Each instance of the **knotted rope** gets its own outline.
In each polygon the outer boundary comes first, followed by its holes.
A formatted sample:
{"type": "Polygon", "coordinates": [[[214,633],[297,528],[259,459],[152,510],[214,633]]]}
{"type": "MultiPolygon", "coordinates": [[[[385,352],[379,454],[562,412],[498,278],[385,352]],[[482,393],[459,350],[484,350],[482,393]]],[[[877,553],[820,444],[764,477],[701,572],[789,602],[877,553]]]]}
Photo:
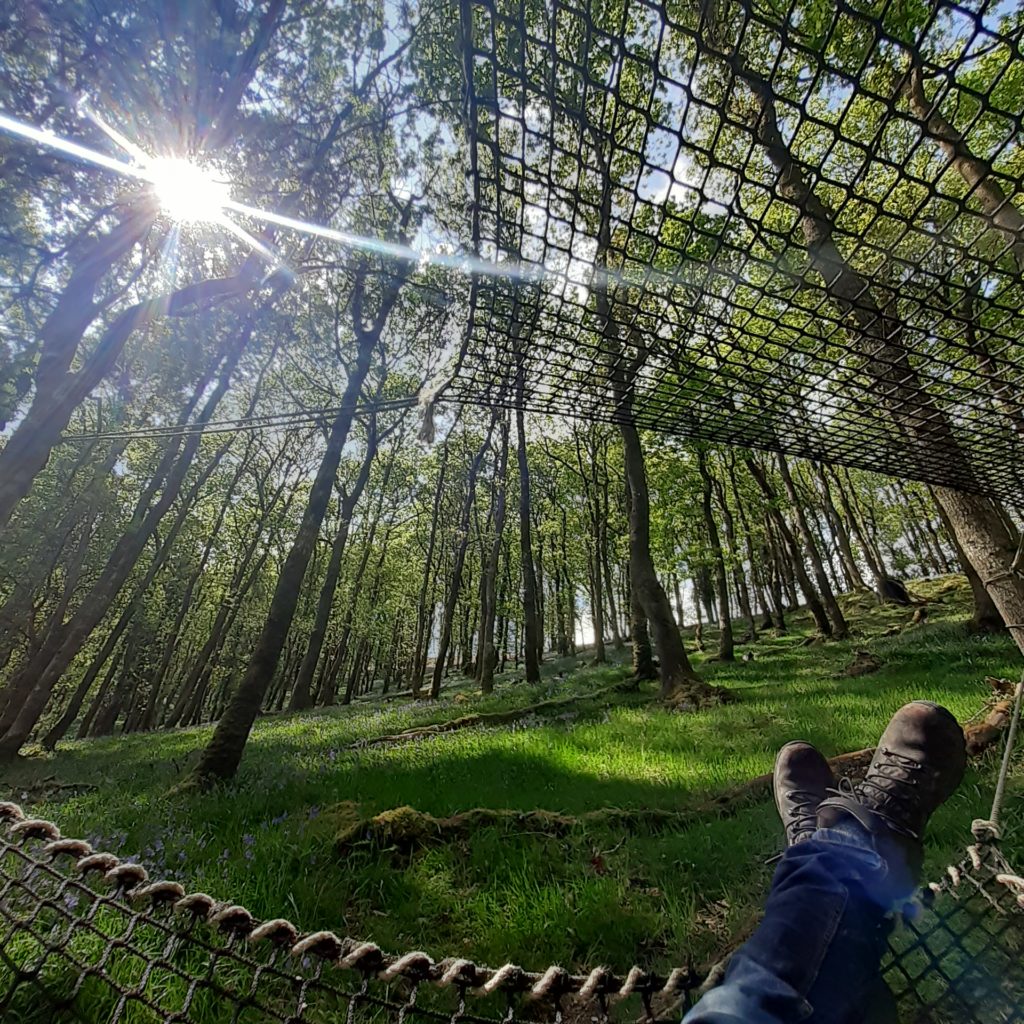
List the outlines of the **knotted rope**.
{"type": "Polygon", "coordinates": [[[70,858],[78,875],[100,877],[132,904],[144,903],[205,922],[232,937],[253,944],[272,942],[297,958],[316,957],[339,968],[357,971],[389,983],[400,979],[442,987],[455,986],[461,991],[483,997],[498,993],[554,1002],[567,995],[584,1000],[620,1000],[638,994],[650,1014],[650,1001],[655,998],[678,999],[698,987],[702,979],[691,967],[679,967],[663,975],[634,966],[623,976],[601,966],[585,974],[573,974],[554,964],[542,972],[530,972],[511,962],[495,969],[458,956],[436,960],[420,950],[398,955],[388,953],[375,943],[338,935],[328,929],[305,934],[284,917],[260,922],[243,905],[217,900],[204,892],[187,892],[178,881],[151,880],[145,867],[107,852],[96,851],[84,840],[62,837],[57,825],[45,819],[27,817],[19,805],[7,801],[0,804],[0,819],[14,842],[42,841],[42,853],[51,860],[70,858]]]}

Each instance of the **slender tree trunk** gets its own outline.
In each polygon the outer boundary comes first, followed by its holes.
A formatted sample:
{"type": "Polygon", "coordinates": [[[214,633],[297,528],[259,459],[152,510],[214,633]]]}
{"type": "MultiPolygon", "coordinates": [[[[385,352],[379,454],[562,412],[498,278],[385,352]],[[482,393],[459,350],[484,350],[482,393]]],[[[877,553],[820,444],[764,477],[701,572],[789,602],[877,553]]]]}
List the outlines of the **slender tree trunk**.
{"type": "Polygon", "coordinates": [[[742,556],[739,550],[733,515],[728,503],[724,486],[717,476],[711,475],[711,480],[717,501],[722,513],[722,521],[732,563],[734,584],[741,613],[748,622],[747,640],[751,641],[757,638],[757,625],[744,572],[742,568],[742,556]]]}
{"type": "Polygon", "coordinates": [[[624,643],[619,624],[618,610],[616,604],[608,550],[608,535],[609,501],[607,472],[602,476],[602,485],[601,494],[603,510],[600,522],[600,533],[599,552],[605,592],[607,596],[613,646],[617,649],[623,648],[624,643]]]}
{"type": "Polygon", "coordinates": [[[493,430],[497,416],[491,418],[490,426],[480,448],[472,460],[467,471],[466,488],[456,535],[452,567],[447,596],[443,612],[439,642],[431,684],[430,698],[435,699],[439,696],[449,653],[456,609],[462,584],[462,577],[469,540],[470,521],[480,465],[490,445],[493,430]]]}
{"type": "Polygon", "coordinates": [[[77,739],[84,739],[90,734],[95,716],[106,700],[106,696],[113,684],[114,680],[121,669],[122,663],[125,656],[125,651],[123,647],[111,661],[108,669],[89,709],[81,722],[77,731],[77,739]]]}
{"type": "Polygon", "coordinates": [[[726,662],[735,660],[732,623],[730,611],[725,561],[721,541],[713,513],[712,502],[713,487],[705,452],[698,449],[697,457],[698,467],[702,482],[702,507],[705,524],[715,568],[715,577],[719,610],[719,644],[718,659],[726,662]]]}
{"type": "MultiPolygon", "coordinates": [[[[366,485],[377,450],[377,431],[374,417],[368,429],[365,453],[359,472],[350,492],[343,494],[340,506],[339,519],[317,605],[314,621],[289,701],[289,710],[296,711],[312,706],[311,684],[323,647],[348,538],[352,515],[366,485]]],[[[386,490],[388,477],[394,458],[385,470],[382,491],[386,490]]]]}
{"type": "Polygon", "coordinates": [[[849,634],[849,627],[830,584],[799,496],[797,492],[785,458],[781,454],[776,458],[787,495],[794,508],[798,528],[802,537],[807,558],[810,562],[818,588],[832,626],[832,636],[836,639],[845,639],[849,634]]]}
{"type": "Polygon", "coordinates": [[[882,579],[886,576],[885,567],[880,554],[868,536],[867,531],[860,516],[854,507],[853,501],[847,493],[837,472],[833,468],[833,477],[840,503],[851,530],[859,545],[870,570],[875,580],[876,589],[880,587],[882,579]]]}
{"type": "Polygon", "coordinates": [[[492,693],[494,686],[494,674],[497,662],[497,652],[494,641],[497,605],[498,576],[506,513],[506,484],[510,429],[508,419],[503,415],[500,424],[500,446],[492,493],[492,525],[493,533],[486,568],[482,575],[481,600],[481,624],[478,663],[478,679],[483,693],[492,693]]]}
{"type": "MultiPolygon", "coordinates": [[[[540,682],[540,664],[538,654],[542,641],[537,612],[537,585],[533,562],[531,528],[531,487],[523,408],[516,408],[517,460],[519,475],[520,551],[523,595],[525,677],[528,683],[540,682]]],[[[601,569],[599,563],[596,568],[598,575],[601,569]]]]}
{"type": "Polygon", "coordinates": [[[622,423],[619,427],[623,439],[626,471],[632,500],[629,529],[631,585],[638,598],[650,624],[658,657],[662,700],[700,702],[712,696],[712,689],[697,676],[689,661],[667,596],[656,573],[650,550],[650,522],[649,499],[642,447],[637,429],[630,423],[622,423]]]}
{"type": "Polygon", "coordinates": [[[278,578],[268,615],[243,678],[229,701],[209,743],[202,754],[191,781],[203,789],[219,780],[231,778],[237,770],[248,737],[278,663],[291,626],[303,580],[327,507],[343,449],[348,437],[359,397],[385,324],[397,300],[404,276],[393,276],[382,297],[378,313],[369,327],[365,325],[363,310],[366,274],[361,271],[353,289],[352,314],[357,350],[355,365],[351,368],[339,410],[332,423],[324,454],[311,488],[297,535],[278,578]]]}
{"type": "MultiPolygon", "coordinates": [[[[647,617],[638,593],[632,582],[632,572],[630,572],[629,600],[630,614],[630,631],[632,643],[632,663],[634,679],[638,681],[658,679],[658,672],[654,660],[647,617]]],[[[632,520],[633,499],[627,475],[625,483],[625,492],[627,516],[628,521],[632,520]]]]}
{"type": "Polygon", "coordinates": [[[814,463],[815,471],[821,486],[820,492],[831,531],[836,540],[844,570],[851,589],[869,589],[861,573],[854,554],[849,534],[833,501],[830,485],[823,468],[820,463],[814,463]]]}
{"type": "Polygon", "coordinates": [[[746,456],[744,460],[748,470],[767,500],[769,513],[779,534],[782,538],[789,556],[788,563],[804,593],[807,604],[819,632],[823,637],[832,637],[832,627],[823,605],[808,576],[803,563],[803,556],[795,538],[778,507],[777,496],[764,471],[751,456],[746,456]]]}
{"type": "Polygon", "coordinates": [[[415,643],[415,661],[411,683],[414,696],[418,696],[425,674],[432,631],[434,595],[434,555],[440,519],[440,513],[449,456],[449,439],[442,442],[437,482],[435,487],[428,544],[417,608],[417,625],[415,643]]]}

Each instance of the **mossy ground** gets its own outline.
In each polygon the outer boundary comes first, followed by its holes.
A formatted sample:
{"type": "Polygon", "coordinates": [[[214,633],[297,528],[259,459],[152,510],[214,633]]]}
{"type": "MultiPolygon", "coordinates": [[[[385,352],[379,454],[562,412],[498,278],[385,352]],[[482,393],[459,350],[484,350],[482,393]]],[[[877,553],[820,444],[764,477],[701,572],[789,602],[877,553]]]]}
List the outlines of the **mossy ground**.
{"type": "MultiPolygon", "coordinates": [[[[909,622],[913,609],[878,607],[871,597],[845,598],[857,635],[847,642],[802,646],[811,624],[795,615],[790,633],[742,646],[755,660],[725,665],[694,656],[707,678],[736,692],[737,702],[684,715],[659,708],[653,685],[635,693],[615,692],[498,728],[470,728],[398,745],[346,750],[354,742],[479,711],[530,705],[551,696],[595,691],[627,676],[626,664],[588,668],[586,655],[549,664],[541,686],[528,686],[505,672],[494,695],[483,697],[462,682],[436,704],[400,702],[266,718],[257,724],[236,783],[206,795],[171,796],[210,732],[203,728],[64,745],[55,755],[33,755],[3,772],[0,789],[71,834],[144,862],[152,873],[245,905],[258,917],[288,917],[304,930],[325,928],[376,941],[389,950],[422,949],[435,956],[460,955],[495,964],[513,960],[528,968],[645,965],[659,967],[712,960],[751,925],[766,891],[781,832],[769,797],[745,803],[729,814],[699,816],[684,827],[609,817],[551,829],[537,827],[537,819],[509,816],[453,833],[449,842],[337,845],[337,837],[362,820],[405,806],[440,818],[477,808],[549,812],[576,817],[604,808],[686,810],[770,769],[777,746],[794,737],[807,738],[830,756],[873,744],[894,709],[914,697],[937,699],[964,720],[979,709],[989,695],[984,677],[1018,675],[1020,659],[1008,638],[969,635],[962,624],[968,609],[963,581],[948,579],[915,584],[914,591],[932,598],[927,622],[888,636],[882,634],[909,622]],[[862,648],[885,661],[877,672],[851,679],[840,674],[862,648]]],[[[929,844],[933,870],[962,851],[971,819],[987,813],[997,761],[993,753],[972,767],[958,795],[936,816],[929,844]]],[[[1009,795],[1007,851],[1022,860],[1021,770],[1017,767],[1009,795]]]]}

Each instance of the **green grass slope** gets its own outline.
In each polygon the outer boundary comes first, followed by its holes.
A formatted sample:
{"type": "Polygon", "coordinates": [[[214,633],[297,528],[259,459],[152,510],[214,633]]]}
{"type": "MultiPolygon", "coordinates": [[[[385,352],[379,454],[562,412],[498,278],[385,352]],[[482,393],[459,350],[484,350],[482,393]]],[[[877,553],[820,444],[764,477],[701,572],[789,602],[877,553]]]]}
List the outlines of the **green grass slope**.
{"type": "MultiPolygon", "coordinates": [[[[798,615],[789,634],[743,646],[755,659],[726,666],[695,656],[707,678],[736,691],[737,703],[686,715],[659,708],[652,686],[635,693],[611,691],[501,726],[463,729],[404,743],[352,749],[356,742],[477,712],[528,706],[551,697],[592,693],[626,677],[626,666],[586,667],[586,656],[549,665],[544,684],[529,688],[508,672],[491,698],[462,687],[437,703],[394,702],[260,720],[235,785],[204,796],[169,796],[209,735],[207,728],[69,744],[54,755],[29,757],[0,776],[0,794],[58,822],[64,833],[142,861],[152,873],[245,905],[259,918],[287,916],[303,930],[326,929],[376,941],[389,950],[422,949],[435,956],[460,955],[488,963],[518,962],[525,967],[664,966],[712,961],[750,927],[766,891],[782,835],[769,797],[760,797],[723,812],[665,819],[641,814],[566,821],[602,809],[687,811],[770,769],[775,749],[789,738],[809,738],[830,756],[873,744],[893,711],[908,700],[923,696],[946,704],[963,720],[979,710],[989,695],[984,676],[1017,676],[1020,660],[1009,639],[969,636],[962,626],[968,599],[961,581],[951,577],[914,586],[932,600],[927,623],[892,632],[909,623],[910,609],[878,608],[870,598],[846,598],[857,634],[852,641],[803,647],[810,625],[798,615]],[[405,805],[439,818],[476,808],[560,812],[557,820],[512,816],[411,843],[363,840],[340,848],[336,837],[361,821],[405,805]],[[885,661],[874,674],[848,679],[841,671],[862,648],[885,661]]],[[[938,814],[931,833],[929,863],[933,870],[961,854],[972,818],[987,815],[998,757],[992,753],[973,766],[959,794],[938,814]]],[[[1015,771],[1009,796],[1007,851],[1021,861],[1020,771],[1015,771]]]]}

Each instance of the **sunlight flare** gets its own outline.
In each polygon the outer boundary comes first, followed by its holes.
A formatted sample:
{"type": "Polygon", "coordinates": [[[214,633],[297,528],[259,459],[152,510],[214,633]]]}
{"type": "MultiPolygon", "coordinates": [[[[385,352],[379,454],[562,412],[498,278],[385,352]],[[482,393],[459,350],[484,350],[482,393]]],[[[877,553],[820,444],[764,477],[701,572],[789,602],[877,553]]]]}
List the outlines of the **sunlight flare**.
{"type": "Polygon", "coordinates": [[[152,183],[156,195],[164,211],[176,221],[184,223],[217,222],[222,221],[222,212],[230,197],[229,184],[215,176],[215,172],[199,166],[184,158],[172,157],[158,157],[148,161],[147,176],[152,183]]]}

